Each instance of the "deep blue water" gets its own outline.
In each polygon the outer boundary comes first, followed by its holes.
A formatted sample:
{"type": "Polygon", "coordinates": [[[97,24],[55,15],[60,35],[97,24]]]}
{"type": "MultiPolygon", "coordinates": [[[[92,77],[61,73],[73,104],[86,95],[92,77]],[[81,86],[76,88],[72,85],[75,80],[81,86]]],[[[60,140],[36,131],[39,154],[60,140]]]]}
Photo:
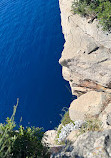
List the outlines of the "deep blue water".
{"type": "Polygon", "coordinates": [[[33,126],[41,126],[47,129],[51,129],[56,126],[57,126],[61,118],[58,114],[61,114],[61,110],[64,106],[68,107],[72,99],[71,93],[69,91],[67,87],[69,87],[68,83],[62,78],[61,67],[58,62],[61,55],[63,49],[64,39],[62,32],[60,17],[60,13],[58,0],[1,0],[0,3],[0,122],[3,122],[7,116],[11,116],[12,112],[13,106],[16,102],[17,98],[19,98],[19,104],[16,115],[16,120],[18,123],[22,115],[22,123],[25,127],[29,124],[33,126]]]}

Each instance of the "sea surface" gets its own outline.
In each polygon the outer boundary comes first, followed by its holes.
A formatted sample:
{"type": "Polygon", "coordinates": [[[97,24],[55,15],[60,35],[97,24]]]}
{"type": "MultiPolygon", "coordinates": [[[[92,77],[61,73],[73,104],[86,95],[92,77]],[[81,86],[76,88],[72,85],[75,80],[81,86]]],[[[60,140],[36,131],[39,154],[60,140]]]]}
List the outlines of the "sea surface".
{"type": "Polygon", "coordinates": [[[22,116],[22,120],[21,124],[25,126],[35,126],[44,127],[45,130],[52,129],[58,125],[61,118],[60,114],[63,107],[69,107],[72,97],[69,87],[68,83],[64,80],[62,76],[61,67],[58,62],[62,52],[64,43],[64,37],[62,33],[60,14],[59,4],[58,0],[1,0],[0,3],[0,122],[4,122],[7,116],[11,116],[13,109],[13,105],[17,103],[17,98],[19,98],[19,106],[18,106],[15,119],[19,125],[22,116]]]}

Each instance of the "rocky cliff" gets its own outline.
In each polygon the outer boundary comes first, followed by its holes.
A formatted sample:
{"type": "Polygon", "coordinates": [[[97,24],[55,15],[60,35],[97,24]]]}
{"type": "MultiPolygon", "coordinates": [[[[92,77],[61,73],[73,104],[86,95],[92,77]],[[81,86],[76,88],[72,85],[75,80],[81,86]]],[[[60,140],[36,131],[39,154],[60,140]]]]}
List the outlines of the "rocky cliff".
{"type": "Polygon", "coordinates": [[[61,13],[61,20],[62,28],[65,40],[64,49],[61,57],[59,61],[62,67],[62,74],[64,79],[68,81],[71,87],[72,94],[78,96],[78,98],[72,102],[69,108],[69,116],[72,121],[64,125],[61,123],[58,128],[59,129],[46,132],[45,142],[51,147],[52,151],[52,158],[68,157],[75,158],[111,158],[111,34],[107,32],[104,32],[100,26],[98,28],[98,23],[97,19],[92,20],[88,18],[84,18],[72,13],[71,8],[72,4],[72,0],[59,0],[60,7],[61,13]],[[57,144],[56,139],[59,143],[64,141],[64,145],[57,144]]]}
{"type": "Polygon", "coordinates": [[[79,16],[80,15],[73,15],[71,11],[72,1],[73,0],[59,0],[61,12],[61,17],[63,32],[65,39],[64,49],[62,53],[62,55],[59,61],[59,62],[62,66],[63,70],[62,69],[64,79],[68,81],[69,81],[72,90],[72,94],[80,95],[87,92],[91,90],[104,91],[111,93],[111,71],[110,73],[111,67],[111,34],[102,31],[102,29],[97,27],[97,23],[98,25],[96,18],[93,22],[89,22],[91,21],[91,19],[87,19],[79,16]]]}

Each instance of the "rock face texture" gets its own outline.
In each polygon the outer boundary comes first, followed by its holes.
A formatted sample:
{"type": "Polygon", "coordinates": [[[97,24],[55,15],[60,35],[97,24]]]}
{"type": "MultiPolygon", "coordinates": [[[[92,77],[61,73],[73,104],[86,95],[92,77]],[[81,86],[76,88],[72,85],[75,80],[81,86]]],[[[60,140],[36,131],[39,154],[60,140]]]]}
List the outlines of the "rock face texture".
{"type": "Polygon", "coordinates": [[[72,0],[59,0],[61,13],[62,26],[65,39],[64,49],[62,53],[62,55],[59,61],[60,64],[62,65],[63,71],[62,71],[64,79],[65,79],[69,82],[72,89],[72,93],[75,95],[79,96],[91,90],[95,90],[100,91],[111,93],[111,40],[111,34],[102,31],[102,29],[97,27],[98,22],[94,19],[93,23],[89,23],[90,19],[83,18],[78,15],[72,15],[71,10],[72,0]]]}
{"type": "Polygon", "coordinates": [[[52,153],[51,158],[111,158],[111,130],[106,130],[108,131],[96,132],[89,132],[79,136],[76,140],[77,141],[72,142],[72,144],[66,145],[67,146],[63,148],[60,153],[53,154],[52,153]]]}
{"type": "MultiPolygon", "coordinates": [[[[83,120],[87,117],[98,117],[102,111],[106,108],[107,104],[111,101],[111,93],[110,95],[106,93],[102,92],[91,91],[84,94],[77,99],[72,102],[69,109],[69,115],[71,119],[71,120],[75,121],[81,119],[79,120],[83,120]]],[[[110,120],[110,117],[109,118],[110,120]]]]}
{"type": "Polygon", "coordinates": [[[51,147],[55,146],[55,140],[57,132],[56,130],[48,130],[50,131],[46,131],[42,140],[42,143],[46,145],[47,146],[51,147]]]}
{"type": "Polygon", "coordinates": [[[63,49],[62,55],[59,61],[62,67],[62,74],[65,80],[69,81],[72,90],[72,94],[78,96],[78,98],[72,102],[69,108],[69,116],[73,125],[72,127],[71,123],[64,125],[66,126],[59,125],[58,130],[53,132],[50,136],[50,131],[48,134],[47,144],[49,144],[49,148],[54,145],[54,140],[56,136],[60,143],[64,142],[65,145],[61,145],[60,150],[52,151],[51,158],[111,158],[111,34],[102,31],[101,27],[97,28],[98,22],[96,19],[91,23],[91,19],[87,19],[79,16],[80,15],[75,15],[71,12],[72,0],[59,0],[63,33],[65,38],[64,51],[63,49]],[[75,130],[75,122],[79,122],[82,121],[82,124],[75,130]]]}
{"type": "Polygon", "coordinates": [[[99,116],[99,118],[102,122],[103,124],[103,128],[106,129],[111,129],[111,103],[109,103],[106,107],[101,113],[99,116]]]}

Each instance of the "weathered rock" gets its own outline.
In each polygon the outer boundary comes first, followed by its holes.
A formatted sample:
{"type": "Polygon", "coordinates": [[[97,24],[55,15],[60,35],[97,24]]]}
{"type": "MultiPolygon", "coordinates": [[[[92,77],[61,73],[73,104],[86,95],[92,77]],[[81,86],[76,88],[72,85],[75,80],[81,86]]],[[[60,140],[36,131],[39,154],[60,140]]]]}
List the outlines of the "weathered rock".
{"type": "Polygon", "coordinates": [[[50,153],[54,153],[52,154],[60,152],[64,146],[65,145],[57,145],[55,139],[56,141],[57,131],[55,130],[48,130],[50,131],[46,131],[42,139],[42,144],[45,146],[49,147],[49,149],[50,153]]]}
{"type": "Polygon", "coordinates": [[[78,99],[74,100],[71,104],[69,110],[69,115],[72,121],[81,120],[85,120],[86,117],[91,118],[89,117],[99,118],[102,122],[102,127],[103,131],[97,131],[89,132],[85,133],[78,136],[78,132],[80,134],[80,131],[76,130],[69,132],[67,138],[64,139],[71,141],[68,145],[66,140],[66,144],[57,154],[56,152],[51,155],[51,158],[111,158],[111,130],[105,130],[111,128],[111,33],[103,32],[102,29],[97,27],[98,22],[95,18],[94,21],[90,23],[90,19],[83,18],[78,15],[73,15],[71,11],[72,0],[59,0],[61,13],[61,17],[62,29],[64,34],[65,40],[64,49],[60,58],[59,62],[62,66],[62,74],[65,80],[69,81],[70,87],[71,85],[72,94],[77,95],[78,99]]]}
{"type": "Polygon", "coordinates": [[[74,87],[86,87],[84,83],[85,80],[89,81],[87,85],[88,85],[88,90],[106,91],[111,94],[111,40],[111,34],[102,31],[102,29],[97,27],[98,22],[94,19],[93,23],[89,23],[89,19],[84,18],[79,16],[80,15],[73,15],[71,11],[72,0],[59,0],[61,12],[61,19],[62,27],[64,35],[66,41],[64,45],[64,50],[63,50],[61,59],[59,61],[60,63],[63,67],[63,75],[64,79],[68,80],[72,89],[72,92],[74,95],[78,93],[78,96],[87,92],[87,88],[84,92],[74,87]],[[96,86],[92,87],[92,82],[96,86]]]}
{"type": "Polygon", "coordinates": [[[85,158],[109,158],[111,155],[111,131],[106,131],[102,132],[92,132],[86,133],[78,137],[78,138],[74,144],[74,152],[73,150],[72,155],[75,155],[78,151],[78,155],[81,156],[83,156],[85,158]]]}
{"type": "Polygon", "coordinates": [[[111,158],[111,130],[107,130],[109,131],[93,132],[88,132],[79,136],[78,137],[76,141],[74,141],[74,143],[68,145],[68,144],[60,151],[62,152],[56,153],[57,154],[50,156],[53,158],[62,158],[66,156],[67,157],[69,156],[71,158],[111,158]]]}
{"type": "Polygon", "coordinates": [[[43,144],[49,147],[57,146],[56,145],[55,140],[57,133],[57,131],[55,130],[50,130],[46,131],[43,137],[42,142],[43,144]]]}
{"type": "Polygon", "coordinates": [[[60,130],[58,137],[57,139],[56,137],[56,139],[58,143],[65,142],[68,135],[73,131],[81,128],[81,127],[84,123],[84,121],[80,120],[78,120],[73,123],[71,122],[65,125],[63,125],[61,124],[58,128],[57,132],[60,130]]]}
{"type": "MultiPolygon", "coordinates": [[[[105,108],[101,114],[100,113],[99,118],[102,122],[103,129],[111,129],[111,103],[109,103],[105,108]]],[[[111,102],[110,99],[109,102],[111,102]]]]}
{"type": "Polygon", "coordinates": [[[65,146],[61,145],[56,145],[52,147],[50,147],[50,153],[54,154],[60,152],[63,148],[65,146]]]}
{"type": "Polygon", "coordinates": [[[69,115],[71,119],[71,120],[75,121],[76,120],[84,120],[86,116],[87,117],[95,117],[99,116],[100,113],[104,110],[108,103],[108,100],[110,100],[111,95],[106,94],[108,93],[101,92],[91,91],[81,96],[77,99],[72,102],[69,109],[69,115]]]}
{"type": "Polygon", "coordinates": [[[75,142],[79,134],[79,130],[73,130],[68,136],[66,139],[66,140],[71,142],[75,142]]]}
{"type": "Polygon", "coordinates": [[[107,120],[107,124],[111,126],[111,111],[109,114],[108,112],[107,120]]]}

